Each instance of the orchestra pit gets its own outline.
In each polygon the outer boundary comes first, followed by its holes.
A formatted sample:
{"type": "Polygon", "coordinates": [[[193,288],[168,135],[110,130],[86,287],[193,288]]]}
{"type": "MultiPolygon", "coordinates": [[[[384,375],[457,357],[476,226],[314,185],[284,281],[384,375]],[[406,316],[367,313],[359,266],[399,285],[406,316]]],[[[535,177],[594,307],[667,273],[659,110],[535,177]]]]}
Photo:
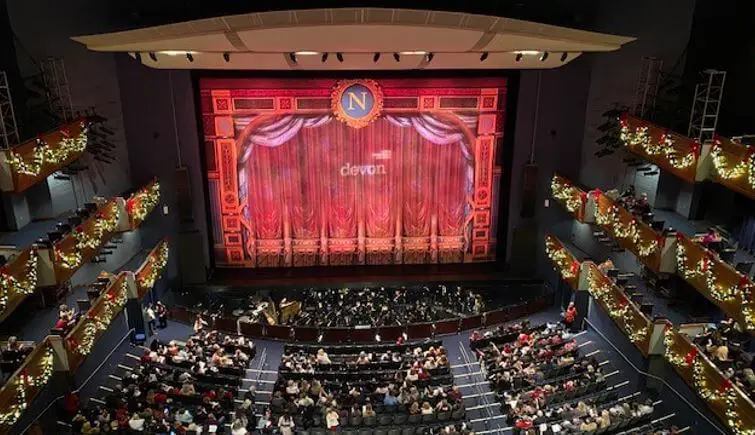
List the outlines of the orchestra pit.
{"type": "Polygon", "coordinates": [[[742,53],[722,56],[718,48],[752,46],[755,10],[745,2],[707,1],[564,2],[549,0],[482,2],[443,9],[429,3],[344,7],[337,2],[244,4],[227,1],[104,2],[0,1],[0,434],[459,435],[599,435],[754,434],[755,430],[755,147],[751,104],[753,65],[742,53]]]}

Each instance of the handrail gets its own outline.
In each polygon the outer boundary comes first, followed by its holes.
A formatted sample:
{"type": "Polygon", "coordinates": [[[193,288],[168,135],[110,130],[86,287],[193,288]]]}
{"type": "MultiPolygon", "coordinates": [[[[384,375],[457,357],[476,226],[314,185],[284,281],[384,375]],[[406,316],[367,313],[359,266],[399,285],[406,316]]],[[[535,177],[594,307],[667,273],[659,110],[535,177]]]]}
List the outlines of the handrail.
{"type": "Polygon", "coordinates": [[[652,228],[615,201],[599,191],[594,191],[593,194],[596,200],[595,215],[595,222],[599,225],[615,239],[622,248],[628,250],[653,271],[660,272],[661,256],[665,242],[664,236],[652,228]]]}
{"type": "Polygon", "coordinates": [[[85,117],[81,117],[66,124],[55,130],[24,142],[4,151],[5,157],[10,175],[10,183],[3,183],[3,190],[20,193],[44,179],[54,172],[77,159],[82,155],[88,144],[88,132],[91,121],[85,117]]]}
{"type": "Polygon", "coordinates": [[[129,219],[129,226],[132,230],[137,228],[146,218],[158,204],[160,197],[160,185],[157,179],[153,179],[151,182],[141,188],[130,196],[126,201],[126,208],[129,219]]]}
{"type": "Polygon", "coordinates": [[[653,323],[625,293],[623,289],[601,272],[594,263],[586,263],[587,273],[586,279],[588,291],[603,308],[609,316],[625,334],[628,338],[640,351],[646,357],[649,353],[650,339],[653,323]]]}
{"type": "Polygon", "coordinates": [[[168,262],[169,250],[168,240],[166,238],[161,241],[152,249],[143,263],[135,272],[135,276],[138,298],[141,299],[154,286],[155,282],[163,272],[168,262]]]}
{"type": "Polygon", "coordinates": [[[710,154],[711,158],[712,166],[710,173],[710,178],[716,182],[747,196],[752,199],[755,199],[755,147],[751,147],[720,137],[715,137],[713,143],[710,154]]]}
{"type": "Polygon", "coordinates": [[[689,182],[695,182],[697,170],[697,165],[701,150],[701,145],[692,139],[626,113],[620,117],[620,138],[626,148],[632,152],[656,164],[666,170],[689,182]]]}
{"type": "Polygon", "coordinates": [[[38,279],[38,262],[39,258],[36,246],[33,245],[21,251],[5,265],[0,268],[0,321],[4,320],[8,315],[30,295],[36,290],[38,279]]]}
{"type": "Polygon", "coordinates": [[[21,365],[10,377],[0,391],[0,432],[4,431],[6,427],[12,426],[21,416],[27,407],[49,381],[54,369],[54,352],[51,341],[49,336],[34,348],[21,365]]]}
{"type": "Polygon", "coordinates": [[[551,181],[551,190],[553,198],[562,204],[570,213],[574,215],[577,220],[584,221],[587,196],[586,192],[580,189],[573,183],[569,180],[557,174],[554,174],[551,181]]]}
{"type": "Polygon", "coordinates": [[[81,266],[85,264],[95,256],[101,246],[109,240],[116,231],[120,216],[118,205],[115,198],[97,207],[97,211],[91,215],[88,219],[74,229],[60,240],[54,243],[52,251],[52,259],[57,283],[62,283],[69,279],[81,266]]]}
{"type": "Polygon", "coordinates": [[[677,331],[672,327],[668,327],[664,333],[665,352],[664,357],[673,366],[675,370],[697,393],[706,403],[711,410],[736,434],[750,434],[755,432],[755,404],[742,390],[729,380],[707,356],[685,335],[677,331]]]}
{"type": "Polygon", "coordinates": [[[93,346],[109,325],[125,306],[128,296],[128,272],[121,272],[92,304],[91,308],[79,320],[65,338],[65,343],[68,356],[69,366],[72,371],[76,370],[83,361],[85,357],[91,353],[93,346]]]}
{"type": "Polygon", "coordinates": [[[562,242],[553,235],[546,233],[545,237],[546,247],[546,252],[561,276],[571,287],[576,289],[579,284],[579,276],[581,264],[571,252],[565,248],[562,242]]]}
{"type": "Polygon", "coordinates": [[[755,290],[755,283],[747,276],[739,272],[722,260],[714,253],[680,233],[677,233],[676,257],[677,265],[677,274],[704,296],[723,310],[726,314],[748,330],[751,334],[755,334],[755,298],[753,294],[755,290]]]}

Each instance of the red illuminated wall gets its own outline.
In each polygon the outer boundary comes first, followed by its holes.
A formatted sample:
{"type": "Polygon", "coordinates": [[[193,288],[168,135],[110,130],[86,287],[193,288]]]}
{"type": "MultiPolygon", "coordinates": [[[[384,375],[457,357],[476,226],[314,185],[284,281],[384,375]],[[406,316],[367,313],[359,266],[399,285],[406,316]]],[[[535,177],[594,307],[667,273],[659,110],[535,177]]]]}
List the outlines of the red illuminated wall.
{"type": "Polygon", "coordinates": [[[201,79],[200,88],[215,262],[218,267],[274,267],[379,264],[462,263],[495,260],[497,201],[501,168],[494,165],[502,142],[506,94],[506,79],[275,80],[265,79],[201,79]]]}

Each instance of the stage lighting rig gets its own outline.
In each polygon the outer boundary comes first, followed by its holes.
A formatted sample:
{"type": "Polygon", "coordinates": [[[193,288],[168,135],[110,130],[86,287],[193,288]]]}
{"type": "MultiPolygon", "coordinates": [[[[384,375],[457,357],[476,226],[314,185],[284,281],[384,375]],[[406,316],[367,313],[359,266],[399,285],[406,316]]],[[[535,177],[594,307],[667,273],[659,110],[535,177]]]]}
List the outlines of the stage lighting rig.
{"type": "Polygon", "coordinates": [[[515,60],[516,62],[520,62],[523,56],[523,54],[521,53],[516,53],[515,60]]]}
{"type": "Polygon", "coordinates": [[[396,62],[400,62],[400,55],[397,53],[393,53],[393,57],[396,62]]]}
{"type": "Polygon", "coordinates": [[[432,61],[434,57],[434,53],[430,52],[426,54],[426,59],[427,63],[433,62],[432,61]]]}
{"type": "Polygon", "coordinates": [[[192,53],[188,52],[186,53],[186,57],[189,62],[193,62],[194,60],[192,53]]]}
{"type": "Polygon", "coordinates": [[[567,52],[563,52],[560,58],[561,63],[566,61],[568,57],[568,53],[567,52]]]}
{"type": "Polygon", "coordinates": [[[230,62],[230,53],[226,52],[224,52],[223,55],[223,57],[226,63],[230,62]]]}
{"type": "Polygon", "coordinates": [[[344,58],[342,53],[338,52],[337,54],[336,52],[336,56],[339,62],[344,62],[344,58]]]}
{"type": "Polygon", "coordinates": [[[543,62],[549,57],[549,52],[546,51],[542,53],[540,57],[540,61],[543,62]]]}
{"type": "Polygon", "coordinates": [[[323,53],[321,58],[321,62],[324,63],[327,61],[329,55],[330,54],[326,52],[324,53],[323,53]]]}
{"type": "Polygon", "coordinates": [[[489,54],[488,52],[483,52],[480,57],[480,61],[482,62],[486,60],[488,58],[489,54]]]}
{"type": "Polygon", "coordinates": [[[294,52],[290,52],[288,55],[292,63],[297,63],[297,58],[295,53],[294,52]]]}
{"type": "Polygon", "coordinates": [[[381,56],[381,53],[378,52],[374,54],[373,58],[373,62],[376,63],[377,63],[381,56]]]}
{"type": "Polygon", "coordinates": [[[148,52],[149,56],[152,61],[157,62],[157,57],[155,53],[153,52],[148,52]]]}

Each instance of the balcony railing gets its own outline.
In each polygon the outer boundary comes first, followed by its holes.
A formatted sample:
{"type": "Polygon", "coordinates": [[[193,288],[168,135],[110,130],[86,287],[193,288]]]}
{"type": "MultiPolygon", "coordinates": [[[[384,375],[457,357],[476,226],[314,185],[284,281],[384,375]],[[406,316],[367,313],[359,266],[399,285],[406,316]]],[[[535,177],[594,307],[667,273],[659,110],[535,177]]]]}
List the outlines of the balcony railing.
{"type": "Polygon", "coordinates": [[[710,173],[711,178],[718,183],[726,186],[755,200],[755,148],[746,146],[742,144],[724,138],[716,137],[713,142],[710,155],[712,167],[710,173]]]}
{"type": "Polygon", "coordinates": [[[649,339],[653,327],[653,323],[625,293],[623,289],[601,272],[595,264],[589,263],[584,266],[588,291],[603,308],[609,316],[643,355],[647,356],[649,351],[649,339]]]}
{"type": "Polygon", "coordinates": [[[677,274],[712,302],[722,309],[728,316],[734,319],[751,333],[755,333],[755,285],[749,277],[740,273],[723,261],[715,254],[682,234],[678,234],[676,250],[677,268],[677,274]]]}
{"type": "Polygon", "coordinates": [[[620,137],[625,147],[634,153],[689,182],[695,182],[698,162],[701,151],[701,146],[693,140],[685,136],[672,132],[667,129],[628,114],[623,114],[620,120],[621,130],[620,137]]]}
{"type": "Polygon", "coordinates": [[[138,297],[141,299],[148,292],[153,288],[156,281],[163,273],[167,265],[169,254],[169,247],[167,239],[164,239],[153,249],[142,264],[135,273],[135,277],[138,297]]]}
{"type": "Polygon", "coordinates": [[[595,190],[594,196],[596,201],[595,214],[595,222],[603,228],[622,248],[630,251],[652,270],[658,272],[660,268],[662,251],[664,244],[664,237],[608,196],[595,190]]]}
{"type": "Polygon", "coordinates": [[[152,211],[159,202],[160,196],[160,187],[159,182],[155,179],[148,184],[137,191],[126,200],[126,209],[128,213],[129,221],[129,225],[131,229],[136,229],[152,211]]]}
{"type": "Polygon", "coordinates": [[[0,390],[0,433],[6,433],[12,425],[16,423],[29,405],[49,381],[54,371],[54,351],[52,342],[53,338],[48,336],[44,341],[38,344],[27,357],[19,369],[14,372],[0,390]]]}
{"type": "Polygon", "coordinates": [[[581,265],[574,255],[566,249],[560,240],[550,234],[546,234],[545,238],[546,248],[546,253],[553,263],[562,278],[574,289],[578,288],[580,268],[581,265]]]}
{"type": "Polygon", "coordinates": [[[4,152],[5,163],[1,165],[3,173],[0,177],[0,185],[3,191],[8,191],[20,193],[43,180],[48,176],[77,159],[84,153],[88,143],[88,133],[90,121],[85,118],[81,118],[64,125],[59,129],[18,145],[4,152]]]}
{"type": "Polygon", "coordinates": [[[102,245],[107,242],[117,230],[121,216],[122,199],[114,198],[98,207],[96,212],[80,225],[76,227],[68,234],[53,244],[52,253],[52,259],[55,275],[56,283],[62,283],[69,279],[82,265],[87,263],[95,256],[102,245]]]}
{"type": "Polygon", "coordinates": [[[736,434],[750,434],[755,433],[755,405],[744,392],[727,378],[690,340],[687,336],[670,327],[664,332],[665,358],[685,381],[706,403],[711,410],[736,434]]]}
{"type": "Polygon", "coordinates": [[[570,213],[574,215],[577,220],[584,221],[585,213],[585,208],[587,197],[587,193],[577,187],[569,180],[554,173],[551,183],[551,190],[553,198],[562,204],[570,213]]]}
{"type": "Polygon", "coordinates": [[[4,320],[14,309],[30,295],[34,293],[36,289],[38,280],[38,267],[39,259],[36,247],[32,246],[21,251],[0,269],[0,321],[4,320]]]}

